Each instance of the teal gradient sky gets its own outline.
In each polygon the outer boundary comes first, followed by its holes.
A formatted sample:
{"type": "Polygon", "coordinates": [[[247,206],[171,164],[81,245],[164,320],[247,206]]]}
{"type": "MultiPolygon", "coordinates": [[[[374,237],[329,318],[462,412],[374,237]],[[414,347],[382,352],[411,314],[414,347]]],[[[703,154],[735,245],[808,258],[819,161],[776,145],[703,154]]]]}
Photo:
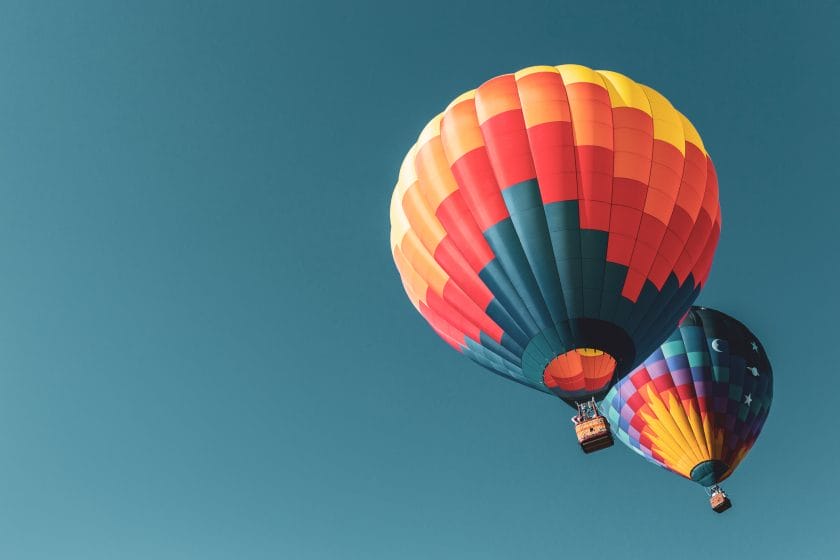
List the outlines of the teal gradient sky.
{"type": "Polygon", "coordinates": [[[691,10],[666,1],[638,7],[588,1],[426,2],[33,2],[0,2],[0,559],[109,560],[554,559],[598,555],[631,559],[830,558],[838,554],[837,381],[840,173],[838,154],[840,63],[837,2],[771,3],[704,2],[691,10]],[[765,432],[726,486],[736,506],[721,517],[710,512],[702,488],[652,466],[621,446],[587,457],[577,450],[565,404],[494,376],[452,351],[422,321],[405,298],[388,250],[388,204],[401,159],[424,124],[458,94],[497,74],[531,65],[571,62],[620,71],[660,91],[695,123],[719,170],[724,230],[712,274],[699,302],[739,317],[762,339],[775,368],[775,401],[765,432]]]}

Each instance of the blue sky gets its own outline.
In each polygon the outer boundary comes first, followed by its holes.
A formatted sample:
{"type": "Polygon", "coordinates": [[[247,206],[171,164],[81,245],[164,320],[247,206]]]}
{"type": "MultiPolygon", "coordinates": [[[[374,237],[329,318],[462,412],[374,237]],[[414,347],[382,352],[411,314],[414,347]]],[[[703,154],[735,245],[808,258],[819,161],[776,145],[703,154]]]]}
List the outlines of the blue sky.
{"type": "Polygon", "coordinates": [[[593,553],[638,558],[704,558],[715,552],[729,558],[823,558],[835,555],[838,488],[834,466],[840,459],[834,410],[838,258],[836,237],[839,173],[836,161],[840,51],[835,28],[840,12],[836,3],[741,5],[711,2],[691,9],[664,2],[631,7],[618,2],[285,2],[3,2],[0,6],[0,478],[0,557],[20,559],[301,559],[554,558],[593,553]],[[652,466],[619,446],[586,458],[576,449],[563,403],[493,376],[447,348],[418,317],[404,296],[388,251],[388,203],[401,159],[423,125],[456,95],[498,74],[535,64],[577,63],[620,71],[663,92],[697,125],[719,171],[724,229],[712,274],[699,302],[739,317],[762,339],[775,368],[775,401],[759,443],[726,485],[736,506],[722,517],[710,513],[701,488],[652,466]],[[592,541],[581,535],[581,519],[603,532],[592,541]]]}

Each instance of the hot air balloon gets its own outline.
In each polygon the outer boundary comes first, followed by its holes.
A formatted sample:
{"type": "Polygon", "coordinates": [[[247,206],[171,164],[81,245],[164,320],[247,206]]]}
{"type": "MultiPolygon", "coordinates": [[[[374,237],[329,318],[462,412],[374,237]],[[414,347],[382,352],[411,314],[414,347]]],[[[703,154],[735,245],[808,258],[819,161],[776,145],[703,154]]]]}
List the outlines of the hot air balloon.
{"type": "Polygon", "coordinates": [[[460,96],[425,127],[403,161],[391,203],[391,250],[406,292],[418,311],[445,342],[491,371],[529,387],[557,396],[578,409],[576,432],[585,452],[613,444],[609,429],[595,405],[619,378],[634,368],[667,337],[695,299],[710,270],[721,227],[717,180],[711,161],[694,126],[659,93],[620,74],[573,65],[532,67],[497,77],[460,96]]]}
{"type": "Polygon", "coordinates": [[[757,439],[769,413],[773,389],[772,370],[763,346],[750,330],[734,318],[710,308],[693,307],[672,335],[641,365],[617,384],[604,399],[602,408],[619,440],[649,461],[704,486],[709,490],[711,507],[718,513],[731,507],[731,502],[719,484],[729,476],[742,461],[757,439]]]}

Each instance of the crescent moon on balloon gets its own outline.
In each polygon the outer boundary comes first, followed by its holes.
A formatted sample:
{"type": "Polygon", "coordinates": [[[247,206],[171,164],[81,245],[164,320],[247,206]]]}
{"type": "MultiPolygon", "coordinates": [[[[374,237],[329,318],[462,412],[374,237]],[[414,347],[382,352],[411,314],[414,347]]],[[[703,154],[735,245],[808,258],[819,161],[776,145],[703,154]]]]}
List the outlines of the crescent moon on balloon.
{"type": "Polygon", "coordinates": [[[719,345],[720,342],[722,342],[721,339],[713,339],[712,343],[711,344],[712,349],[717,352],[723,352],[723,351],[719,345]]]}

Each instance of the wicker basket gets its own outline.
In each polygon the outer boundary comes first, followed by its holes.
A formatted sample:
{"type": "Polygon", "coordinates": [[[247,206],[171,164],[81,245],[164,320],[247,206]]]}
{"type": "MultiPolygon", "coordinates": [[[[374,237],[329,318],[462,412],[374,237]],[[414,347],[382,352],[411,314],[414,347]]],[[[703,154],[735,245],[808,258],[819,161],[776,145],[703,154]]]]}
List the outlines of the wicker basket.
{"type": "Polygon", "coordinates": [[[720,513],[732,507],[730,499],[722,492],[715,492],[710,498],[710,503],[711,507],[715,512],[720,513]]]}
{"type": "Polygon", "coordinates": [[[575,429],[578,440],[584,452],[588,453],[611,446],[614,444],[609,425],[604,417],[599,416],[597,417],[583,421],[576,425],[575,429]]]}

